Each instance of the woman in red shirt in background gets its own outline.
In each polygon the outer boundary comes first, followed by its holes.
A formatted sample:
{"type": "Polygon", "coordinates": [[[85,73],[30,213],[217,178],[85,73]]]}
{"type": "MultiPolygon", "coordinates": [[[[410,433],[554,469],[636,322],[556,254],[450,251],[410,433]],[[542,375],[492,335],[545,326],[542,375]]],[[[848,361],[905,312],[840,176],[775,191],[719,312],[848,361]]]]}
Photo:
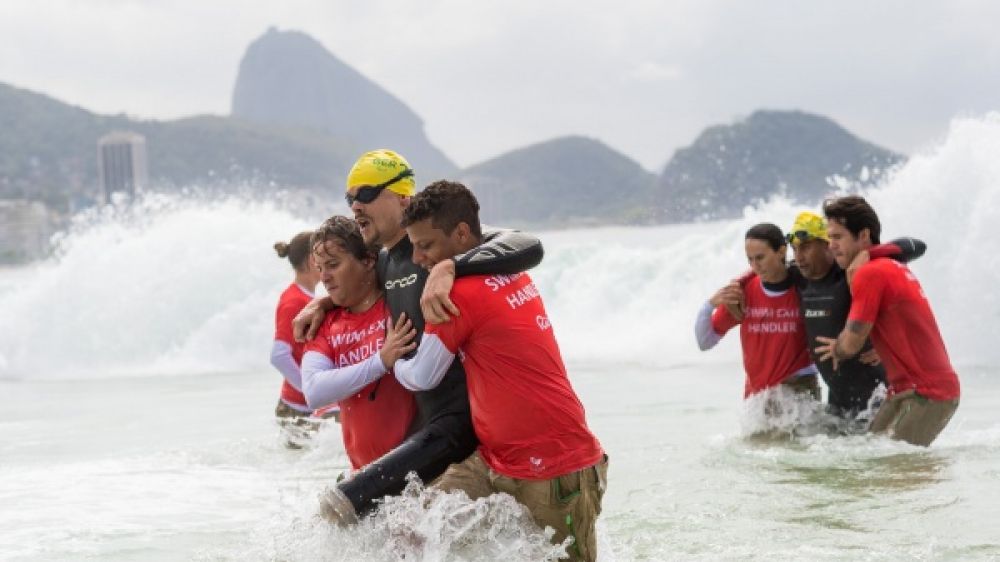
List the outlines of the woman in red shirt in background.
{"type": "Polygon", "coordinates": [[[313,297],[315,288],[319,281],[319,274],[311,255],[310,238],[313,232],[307,231],[298,234],[288,242],[278,242],[273,245],[279,258],[288,258],[294,273],[293,281],[280,296],[275,314],[275,333],[269,361],[283,377],[280,398],[275,410],[276,417],[289,438],[288,447],[297,448],[299,439],[305,436],[304,432],[315,426],[308,419],[314,410],[308,406],[302,391],[302,383],[300,366],[305,344],[296,342],[293,336],[292,322],[296,315],[313,297]]]}

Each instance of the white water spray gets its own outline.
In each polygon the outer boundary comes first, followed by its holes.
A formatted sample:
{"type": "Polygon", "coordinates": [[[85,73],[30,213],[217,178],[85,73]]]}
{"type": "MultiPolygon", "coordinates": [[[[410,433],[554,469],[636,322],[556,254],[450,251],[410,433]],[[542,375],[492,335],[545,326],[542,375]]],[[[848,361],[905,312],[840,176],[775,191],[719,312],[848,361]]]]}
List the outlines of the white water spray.
{"type": "MultiPolygon", "coordinates": [[[[18,287],[0,286],[0,377],[88,377],[266,369],[276,297],[291,278],[288,264],[276,259],[270,245],[314,225],[270,204],[233,198],[207,202],[160,196],[148,198],[129,211],[112,212],[80,222],[61,240],[58,258],[16,274],[18,287]]],[[[547,259],[532,273],[540,288],[568,363],[631,364],[668,368],[700,363],[733,363],[738,360],[737,338],[728,337],[716,352],[701,354],[695,345],[691,327],[697,308],[720,286],[746,269],[741,240],[747,227],[766,220],[787,228],[801,207],[780,199],[747,210],[740,220],[649,228],[608,228],[542,233],[547,259]]],[[[915,156],[882,185],[866,193],[882,218],[884,239],[907,234],[927,241],[927,254],[912,265],[930,299],[955,364],[993,364],[1000,362],[1000,347],[993,345],[991,324],[1000,318],[1000,300],[992,285],[1000,276],[1000,256],[988,246],[1000,217],[1000,112],[978,119],[957,119],[943,143],[915,156]]]]}

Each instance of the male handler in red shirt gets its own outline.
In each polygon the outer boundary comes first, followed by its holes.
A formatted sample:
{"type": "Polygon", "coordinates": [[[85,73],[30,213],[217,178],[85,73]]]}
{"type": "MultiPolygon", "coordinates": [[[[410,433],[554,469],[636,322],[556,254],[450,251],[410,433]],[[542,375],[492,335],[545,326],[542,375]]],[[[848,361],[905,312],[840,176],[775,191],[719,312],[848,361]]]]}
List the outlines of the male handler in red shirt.
{"type": "MultiPolygon", "coordinates": [[[[552,329],[538,291],[526,273],[513,275],[472,276],[456,279],[450,296],[460,313],[444,324],[428,325],[415,357],[395,362],[395,374],[402,385],[417,392],[437,385],[456,356],[460,358],[466,370],[473,425],[481,446],[466,461],[450,466],[435,485],[444,490],[463,489],[472,499],[500,492],[507,492],[528,509],[538,525],[553,527],[555,544],[573,536],[568,552],[573,560],[596,560],[595,522],[600,510],[606,482],[607,458],[600,444],[587,427],[583,406],[571,386],[552,329]]],[[[414,197],[404,213],[403,222],[413,246],[413,262],[429,269],[439,262],[472,249],[482,242],[477,201],[465,185],[439,180],[414,197]]]]}
{"type": "MultiPolygon", "coordinates": [[[[870,431],[927,447],[947,425],[958,406],[960,393],[958,378],[951,364],[930,305],[917,279],[906,265],[893,260],[881,258],[862,263],[851,280],[852,303],[846,326],[837,338],[816,337],[820,345],[815,350],[821,361],[833,359],[835,369],[838,361],[854,356],[861,348],[869,334],[885,366],[890,394],[872,421],[870,431]]],[[[861,196],[847,196],[825,202],[824,212],[828,221],[829,248],[840,266],[847,269],[858,254],[879,243],[880,223],[876,213],[861,196]]]]}

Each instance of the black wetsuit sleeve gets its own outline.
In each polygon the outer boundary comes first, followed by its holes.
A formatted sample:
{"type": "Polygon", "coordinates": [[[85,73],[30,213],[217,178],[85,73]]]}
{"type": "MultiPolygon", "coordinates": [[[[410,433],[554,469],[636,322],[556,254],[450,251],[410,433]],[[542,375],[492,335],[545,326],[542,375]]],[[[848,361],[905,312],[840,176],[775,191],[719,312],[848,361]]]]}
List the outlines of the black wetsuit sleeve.
{"type": "Polygon", "coordinates": [[[534,236],[517,231],[483,228],[484,243],[454,258],[455,263],[456,277],[483,274],[511,274],[523,272],[536,266],[542,261],[544,253],[541,241],[534,236]]]}
{"type": "Polygon", "coordinates": [[[905,237],[893,240],[888,243],[873,246],[869,251],[872,258],[886,257],[903,263],[907,263],[922,256],[926,249],[926,245],[923,241],[913,238],[905,237]]]}
{"type": "Polygon", "coordinates": [[[922,257],[926,250],[926,244],[921,240],[908,237],[893,239],[889,244],[899,248],[899,253],[890,257],[903,263],[907,263],[922,257]]]}

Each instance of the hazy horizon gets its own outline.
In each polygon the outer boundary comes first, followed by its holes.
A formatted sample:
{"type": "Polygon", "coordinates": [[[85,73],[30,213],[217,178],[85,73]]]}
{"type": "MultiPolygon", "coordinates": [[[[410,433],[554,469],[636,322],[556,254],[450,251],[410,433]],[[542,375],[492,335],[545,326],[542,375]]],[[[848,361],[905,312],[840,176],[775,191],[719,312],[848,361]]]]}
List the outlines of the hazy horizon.
{"type": "Polygon", "coordinates": [[[415,5],[379,0],[364,4],[295,0],[280,6],[223,1],[205,5],[187,0],[172,3],[131,0],[55,0],[44,2],[8,2],[0,7],[0,81],[100,113],[166,120],[198,114],[228,115],[238,64],[247,46],[270,27],[303,31],[320,41],[333,54],[394,94],[421,116],[430,140],[462,168],[515,149],[569,134],[597,138],[658,174],[676,149],[690,144],[705,127],[731,122],[758,109],[799,110],[830,117],[859,137],[907,154],[940,138],[953,117],[998,110],[1000,43],[990,24],[1000,16],[1000,5],[979,1],[911,5],[901,1],[872,4],[854,1],[829,5],[789,5],[775,1],[753,3],[668,1],[557,3],[465,4],[441,0],[415,5]]]}

